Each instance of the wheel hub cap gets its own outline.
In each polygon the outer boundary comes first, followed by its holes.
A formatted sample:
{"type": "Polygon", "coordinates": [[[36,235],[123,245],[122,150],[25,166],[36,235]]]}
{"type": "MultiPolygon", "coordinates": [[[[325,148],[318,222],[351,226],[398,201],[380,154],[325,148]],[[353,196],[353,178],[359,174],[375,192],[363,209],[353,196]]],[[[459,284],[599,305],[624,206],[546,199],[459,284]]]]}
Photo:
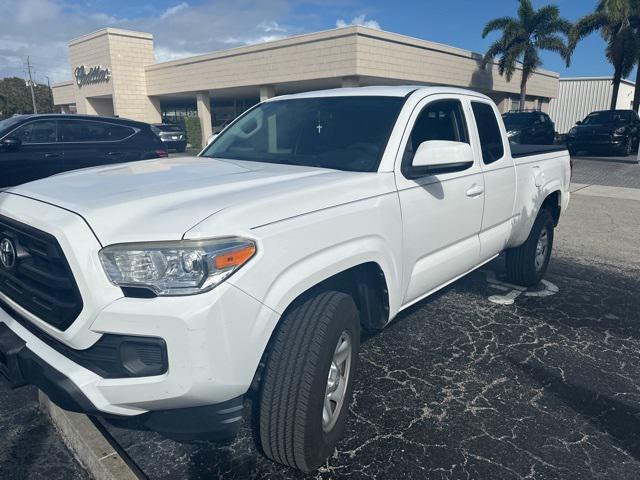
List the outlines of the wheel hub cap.
{"type": "Polygon", "coordinates": [[[352,351],[351,337],[345,330],[341,335],[337,343],[329,369],[323,404],[322,417],[322,425],[325,432],[331,431],[335,425],[340,415],[343,406],[350,377],[350,371],[352,351]]]}
{"type": "Polygon", "coordinates": [[[540,234],[536,247],[536,252],[534,261],[536,270],[537,271],[541,270],[544,265],[546,259],[548,247],[548,234],[546,229],[543,229],[540,234]]]}

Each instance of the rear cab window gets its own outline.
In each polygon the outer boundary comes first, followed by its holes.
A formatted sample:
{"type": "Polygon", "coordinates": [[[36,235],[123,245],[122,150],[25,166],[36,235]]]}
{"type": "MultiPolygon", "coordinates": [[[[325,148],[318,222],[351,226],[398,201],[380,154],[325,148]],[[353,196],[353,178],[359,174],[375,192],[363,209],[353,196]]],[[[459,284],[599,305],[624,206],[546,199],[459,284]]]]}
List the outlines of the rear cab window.
{"type": "Polygon", "coordinates": [[[504,150],[503,139],[495,113],[491,105],[482,102],[472,101],[471,104],[473,113],[479,136],[483,160],[484,165],[488,165],[497,161],[504,157],[504,150]]]}

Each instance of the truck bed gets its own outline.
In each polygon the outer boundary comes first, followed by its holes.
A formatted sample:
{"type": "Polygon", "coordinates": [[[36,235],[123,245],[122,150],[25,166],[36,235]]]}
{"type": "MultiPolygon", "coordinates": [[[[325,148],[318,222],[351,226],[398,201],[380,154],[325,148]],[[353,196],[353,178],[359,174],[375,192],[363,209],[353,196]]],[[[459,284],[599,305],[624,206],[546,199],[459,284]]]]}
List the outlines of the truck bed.
{"type": "Polygon", "coordinates": [[[566,150],[568,148],[564,145],[526,145],[510,142],[510,147],[513,158],[520,158],[540,154],[566,150]]]}

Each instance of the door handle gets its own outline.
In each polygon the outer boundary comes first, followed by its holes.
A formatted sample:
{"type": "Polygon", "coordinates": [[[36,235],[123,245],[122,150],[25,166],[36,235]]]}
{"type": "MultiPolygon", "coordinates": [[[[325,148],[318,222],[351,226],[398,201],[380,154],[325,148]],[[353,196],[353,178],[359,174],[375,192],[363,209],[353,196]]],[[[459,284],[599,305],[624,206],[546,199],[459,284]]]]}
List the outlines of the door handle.
{"type": "Polygon", "coordinates": [[[60,158],[60,154],[56,153],[45,153],[44,156],[47,159],[51,159],[60,158]]]}
{"type": "Polygon", "coordinates": [[[473,184],[466,192],[466,196],[473,198],[477,197],[481,195],[484,193],[484,189],[481,185],[473,184]]]}

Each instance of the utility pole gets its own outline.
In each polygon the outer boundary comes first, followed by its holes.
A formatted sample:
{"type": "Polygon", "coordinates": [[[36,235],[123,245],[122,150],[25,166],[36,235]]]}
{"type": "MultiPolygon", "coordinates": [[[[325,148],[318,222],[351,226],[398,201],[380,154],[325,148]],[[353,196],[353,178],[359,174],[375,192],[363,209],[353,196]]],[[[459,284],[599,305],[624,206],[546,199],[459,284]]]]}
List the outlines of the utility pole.
{"type": "Polygon", "coordinates": [[[28,82],[31,94],[34,114],[38,114],[37,109],[34,90],[33,85],[34,85],[32,77],[32,65],[31,67],[29,56],[27,58],[27,69],[29,80],[28,82]]]}
{"type": "Polygon", "coordinates": [[[49,77],[47,76],[44,77],[47,79],[47,83],[49,94],[50,105],[51,111],[53,111],[54,103],[53,93],[52,90],[49,77]]]}

